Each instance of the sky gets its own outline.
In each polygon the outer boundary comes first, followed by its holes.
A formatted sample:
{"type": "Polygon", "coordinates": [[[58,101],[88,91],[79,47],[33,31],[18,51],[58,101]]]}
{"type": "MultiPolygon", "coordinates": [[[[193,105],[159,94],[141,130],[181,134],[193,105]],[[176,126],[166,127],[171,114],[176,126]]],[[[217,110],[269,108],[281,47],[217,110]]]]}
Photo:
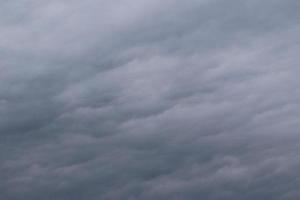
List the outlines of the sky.
{"type": "Polygon", "coordinates": [[[248,0],[105,0],[0,0],[0,199],[7,200],[251,200],[298,200],[300,196],[300,78],[300,0],[248,0]]]}

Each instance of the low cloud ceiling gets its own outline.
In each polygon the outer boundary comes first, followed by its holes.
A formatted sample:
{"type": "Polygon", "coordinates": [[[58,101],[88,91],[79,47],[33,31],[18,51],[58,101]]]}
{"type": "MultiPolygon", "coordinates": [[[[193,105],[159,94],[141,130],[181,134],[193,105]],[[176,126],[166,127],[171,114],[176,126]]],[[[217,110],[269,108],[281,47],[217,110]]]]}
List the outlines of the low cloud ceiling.
{"type": "Polygon", "coordinates": [[[1,199],[10,200],[215,200],[299,200],[300,174],[300,78],[300,42],[300,0],[245,1],[231,0],[109,0],[72,0],[38,0],[0,1],[0,189],[1,199]]]}

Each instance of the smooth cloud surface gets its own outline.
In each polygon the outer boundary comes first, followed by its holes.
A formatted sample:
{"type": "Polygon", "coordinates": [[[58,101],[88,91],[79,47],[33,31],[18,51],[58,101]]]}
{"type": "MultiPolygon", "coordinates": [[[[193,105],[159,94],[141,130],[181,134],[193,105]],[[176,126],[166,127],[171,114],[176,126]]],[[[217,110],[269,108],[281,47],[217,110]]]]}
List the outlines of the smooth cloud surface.
{"type": "Polygon", "coordinates": [[[200,200],[254,200],[299,200],[300,174],[300,117],[299,66],[300,2],[296,0],[245,1],[231,0],[165,0],[115,0],[57,1],[12,0],[0,2],[0,195],[4,200],[125,200],[200,200]]]}

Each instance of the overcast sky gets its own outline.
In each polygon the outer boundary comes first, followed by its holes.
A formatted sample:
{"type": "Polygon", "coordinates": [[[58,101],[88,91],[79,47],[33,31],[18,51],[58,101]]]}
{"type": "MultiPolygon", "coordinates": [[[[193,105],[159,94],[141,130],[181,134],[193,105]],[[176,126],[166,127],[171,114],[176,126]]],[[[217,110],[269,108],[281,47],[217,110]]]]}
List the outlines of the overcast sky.
{"type": "Polygon", "coordinates": [[[7,200],[298,200],[300,196],[300,102],[300,0],[93,0],[0,0],[0,199],[7,200]]]}

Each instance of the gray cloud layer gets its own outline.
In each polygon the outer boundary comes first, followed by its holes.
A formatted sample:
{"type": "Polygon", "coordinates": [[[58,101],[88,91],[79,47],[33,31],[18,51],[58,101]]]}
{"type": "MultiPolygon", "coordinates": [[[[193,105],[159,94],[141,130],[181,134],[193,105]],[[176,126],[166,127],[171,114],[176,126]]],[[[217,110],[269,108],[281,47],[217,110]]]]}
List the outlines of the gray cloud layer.
{"type": "Polygon", "coordinates": [[[300,2],[296,0],[245,1],[231,0],[162,0],[93,0],[79,1],[55,0],[51,1],[11,0],[0,2],[0,189],[1,199],[10,200],[159,200],[266,200],[299,200],[300,170],[300,117],[299,66],[300,2]]]}

